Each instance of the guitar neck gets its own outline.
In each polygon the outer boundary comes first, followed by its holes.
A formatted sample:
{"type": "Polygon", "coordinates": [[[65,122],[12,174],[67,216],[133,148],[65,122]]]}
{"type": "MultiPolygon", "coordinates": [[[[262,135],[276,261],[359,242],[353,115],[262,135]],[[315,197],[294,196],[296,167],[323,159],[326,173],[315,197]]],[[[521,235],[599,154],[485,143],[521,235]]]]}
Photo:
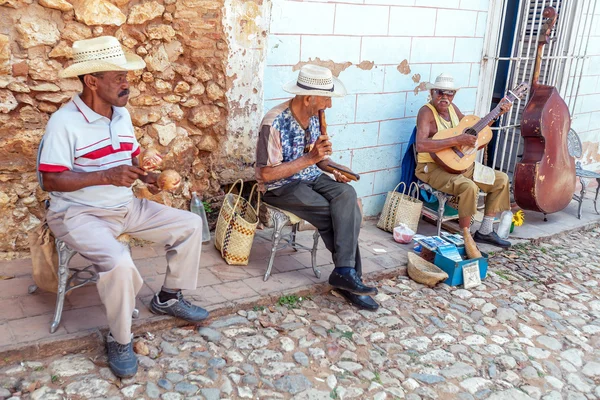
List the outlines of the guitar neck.
{"type": "Polygon", "coordinates": [[[498,104],[493,110],[484,117],[479,120],[472,128],[475,132],[475,134],[477,134],[487,126],[488,126],[491,121],[495,119],[500,115],[501,111],[500,104],[498,104]]]}

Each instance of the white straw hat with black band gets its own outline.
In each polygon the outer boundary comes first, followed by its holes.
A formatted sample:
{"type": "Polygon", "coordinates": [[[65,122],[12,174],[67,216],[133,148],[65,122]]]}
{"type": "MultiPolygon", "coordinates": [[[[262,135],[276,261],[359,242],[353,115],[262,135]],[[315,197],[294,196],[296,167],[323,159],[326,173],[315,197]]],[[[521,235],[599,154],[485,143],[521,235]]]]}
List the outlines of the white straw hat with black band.
{"type": "Polygon", "coordinates": [[[443,73],[437,76],[434,83],[427,83],[426,86],[427,90],[433,89],[437,89],[457,91],[461,88],[455,85],[454,78],[449,74],[443,73]]]}
{"type": "Polygon", "coordinates": [[[311,64],[307,64],[300,68],[297,80],[289,82],[283,86],[283,90],[294,95],[314,96],[335,97],[341,97],[345,96],[347,92],[345,87],[341,81],[333,76],[331,71],[327,68],[311,64]]]}
{"type": "Polygon", "coordinates": [[[146,64],[142,58],[134,54],[124,52],[122,46],[116,38],[111,36],[102,36],[94,38],[77,41],[73,42],[73,56],[74,62],[68,67],[59,72],[59,78],[65,78],[74,77],[87,74],[110,71],[129,71],[143,69],[146,64]]]}

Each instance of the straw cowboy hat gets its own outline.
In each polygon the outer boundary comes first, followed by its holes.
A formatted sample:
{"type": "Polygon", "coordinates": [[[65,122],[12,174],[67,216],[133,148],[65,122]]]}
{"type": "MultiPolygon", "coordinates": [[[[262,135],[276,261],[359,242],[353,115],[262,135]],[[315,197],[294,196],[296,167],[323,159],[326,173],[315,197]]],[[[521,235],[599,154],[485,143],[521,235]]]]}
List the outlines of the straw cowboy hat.
{"type": "Polygon", "coordinates": [[[427,90],[434,89],[450,90],[457,91],[461,88],[456,86],[455,85],[454,79],[450,74],[442,73],[436,77],[434,84],[428,83],[426,85],[427,90]]]}
{"type": "Polygon", "coordinates": [[[110,71],[127,71],[143,69],[146,65],[142,58],[134,54],[125,53],[120,43],[115,37],[107,36],[103,36],[90,39],[75,41],[73,44],[73,53],[74,63],[60,72],[59,77],[64,78],[73,77],[92,73],[110,71]]]}
{"type": "Polygon", "coordinates": [[[289,82],[283,86],[283,90],[287,92],[295,95],[337,97],[341,97],[345,96],[347,92],[345,87],[341,81],[333,76],[331,71],[327,68],[310,64],[306,64],[300,69],[297,80],[289,82]]]}

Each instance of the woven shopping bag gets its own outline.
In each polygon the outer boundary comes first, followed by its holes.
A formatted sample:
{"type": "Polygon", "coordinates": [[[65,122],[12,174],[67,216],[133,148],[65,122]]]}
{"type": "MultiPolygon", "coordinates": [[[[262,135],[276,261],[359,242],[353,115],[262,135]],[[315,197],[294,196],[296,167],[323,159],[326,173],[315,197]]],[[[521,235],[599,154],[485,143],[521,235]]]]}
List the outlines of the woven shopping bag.
{"type": "Polygon", "coordinates": [[[405,224],[416,233],[421,213],[423,202],[418,199],[418,186],[413,182],[410,186],[407,192],[405,182],[401,182],[395,187],[394,191],[388,192],[382,212],[378,222],[377,227],[388,232],[393,232],[393,229],[401,223],[405,224]],[[398,188],[403,184],[403,190],[399,193],[398,188]]]}
{"type": "Polygon", "coordinates": [[[218,217],[215,235],[215,247],[220,251],[223,258],[229,265],[247,265],[255,234],[258,221],[258,211],[260,204],[260,194],[257,188],[257,184],[253,185],[248,201],[242,197],[243,181],[240,179],[234,183],[225,197],[218,217]],[[256,193],[257,198],[255,209],[250,203],[254,193],[256,193]],[[239,194],[232,194],[231,192],[238,183],[240,184],[239,194]]]}
{"type": "Polygon", "coordinates": [[[37,286],[42,289],[49,292],[56,293],[58,289],[58,253],[55,246],[55,239],[45,219],[34,228],[28,232],[28,236],[33,269],[32,277],[37,286]]]}

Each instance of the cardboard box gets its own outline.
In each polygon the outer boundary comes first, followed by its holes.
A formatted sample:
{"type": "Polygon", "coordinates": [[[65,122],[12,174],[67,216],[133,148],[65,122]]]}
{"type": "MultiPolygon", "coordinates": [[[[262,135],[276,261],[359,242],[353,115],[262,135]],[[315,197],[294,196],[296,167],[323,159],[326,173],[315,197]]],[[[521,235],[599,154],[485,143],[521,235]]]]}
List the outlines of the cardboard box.
{"type": "MultiPolygon", "coordinates": [[[[471,265],[473,263],[477,263],[481,280],[484,280],[487,274],[488,264],[488,255],[482,252],[483,257],[475,259],[469,259],[458,262],[447,258],[437,252],[435,254],[434,264],[446,272],[450,278],[443,282],[451,286],[456,286],[464,284],[463,275],[463,267],[471,265]]],[[[458,250],[462,257],[465,255],[465,251],[464,246],[459,246],[458,250]]]]}

